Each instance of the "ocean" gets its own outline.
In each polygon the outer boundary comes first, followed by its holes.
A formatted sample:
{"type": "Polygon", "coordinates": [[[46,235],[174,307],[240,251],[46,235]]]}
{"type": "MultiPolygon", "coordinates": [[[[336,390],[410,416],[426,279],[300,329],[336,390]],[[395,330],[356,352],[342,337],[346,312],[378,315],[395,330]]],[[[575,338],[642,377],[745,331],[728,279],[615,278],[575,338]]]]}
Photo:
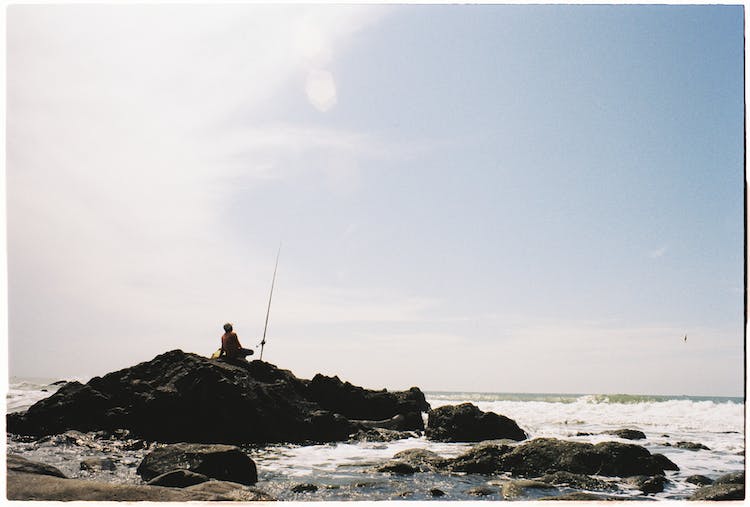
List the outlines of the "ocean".
{"type": "MultiPolygon", "coordinates": [[[[486,393],[458,392],[424,392],[432,408],[471,402],[484,411],[491,411],[513,419],[533,438],[548,437],[595,443],[611,440],[642,445],[651,452],[663,454],[679,466],[681,470],[667,473],[668,482],[663,492],[648,496],[620,482],[621,490],[614,494],[626,498],[686,500],[698,487],[684,481],[688,476],[699,474],[714,479],[723,474],[745,470],[744,402],[743,398],[639,395],[486,393]],[[636,429],[646,433],[646,440],[630,441],[600,433],[624,428],[636,429]],[[691,450],[674,446],[678,442],[691,442],[703,444],[708,450],[691,450]]],[[[246,448],[258,467],[258,487],[282,500],[432,500],[429,491],[436,488],[446,493],[440,500],[503,500],[501,483],[508,477],[427,473],[402,476],[390,475],[373,470],[401,450],[413,448],[429,449],[445,457],[457,456],[474,444],[431,442],[422,437],[386,442],[354,442],[307,446],[279,445],[246,448]],[[292,487],[309,483],[317,487],[316,492],[294,493],[292,487]],[[471,490],[481,487],[491,494],[480,497],[472,495],[471,490]]],[[[13,437],[8,439],[8,451],[58,467],[69,476],[119,483],[141,484],[134,469],[148,450],[126,443],[104,439],[92,433],[73,438],[54,437],[37,440],[13,437]],[[115,462],[115,470],[93,471],[80,469],[80,461],[90,457],[109,457],[115,462]]],[[[11,378],[7,398],[8,412],[24,410],[57,389],[51,380],[11,378]]],[[[529,490],[520,500],[531,500],[550,495],[546,490],[529,490]]]]}

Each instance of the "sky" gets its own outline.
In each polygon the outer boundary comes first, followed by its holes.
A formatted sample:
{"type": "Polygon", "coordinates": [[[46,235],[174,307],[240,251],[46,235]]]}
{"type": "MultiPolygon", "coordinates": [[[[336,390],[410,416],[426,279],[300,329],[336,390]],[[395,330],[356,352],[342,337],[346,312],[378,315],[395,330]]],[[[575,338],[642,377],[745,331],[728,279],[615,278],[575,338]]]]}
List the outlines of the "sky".
{"type": "Polygon", "coordinates": [[[263,359],[307,379],[321,372],[370,388],[470,391],[718,395],[739,396],[744,391],[743,6],[399,5],[20,5],[7,7],[6,141],[8,373],[12,376],[84,379],[138,363],[175,348],[208,356],[219,347],[223,323],[232,321],[243,345],[256,349],[261,338],[276,254],[281,250],[263,359]]]}

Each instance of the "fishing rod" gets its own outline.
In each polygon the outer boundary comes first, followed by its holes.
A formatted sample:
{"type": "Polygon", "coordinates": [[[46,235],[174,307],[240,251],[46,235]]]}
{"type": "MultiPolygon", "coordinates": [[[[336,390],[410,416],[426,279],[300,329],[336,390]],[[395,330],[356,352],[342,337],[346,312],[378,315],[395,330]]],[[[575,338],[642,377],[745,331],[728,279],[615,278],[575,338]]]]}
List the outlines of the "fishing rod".
{"type": "Polygon", "coordinates": [[[269,299],[265,321],[263,336],[261,343],[260,342],[261,347],[260,360],[262,361],[264,346],[266,342],[266,335],[268,323],[270,312],[271,303],[275,281],[276,274],[277,270],[281,247],[280,243],[277,254],[275,266],[273,274],[272,283],[270,291],[269,299]]]}

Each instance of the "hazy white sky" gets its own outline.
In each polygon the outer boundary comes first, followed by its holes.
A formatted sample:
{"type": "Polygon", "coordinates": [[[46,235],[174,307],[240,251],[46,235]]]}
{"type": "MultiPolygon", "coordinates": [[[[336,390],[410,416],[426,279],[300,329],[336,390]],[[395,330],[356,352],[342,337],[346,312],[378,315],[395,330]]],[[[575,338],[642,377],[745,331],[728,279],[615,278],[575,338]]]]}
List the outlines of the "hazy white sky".
{"type": "Polygon", "coordinates": [[[208,356],[218,347],[223,322],[233,321],[245,347],[260,342],[276,248],[283,243],[264,359],[310,379],[317,371],[369,387],[520,392],[566,392],[740,395],[743,387],[742,6],[265,6],[232,4],[216,6],[156,5],[13,5],[7,9],[7,188],[9,373],[16,376],[87,377],[129,366],[176,347],[208,356]]]}

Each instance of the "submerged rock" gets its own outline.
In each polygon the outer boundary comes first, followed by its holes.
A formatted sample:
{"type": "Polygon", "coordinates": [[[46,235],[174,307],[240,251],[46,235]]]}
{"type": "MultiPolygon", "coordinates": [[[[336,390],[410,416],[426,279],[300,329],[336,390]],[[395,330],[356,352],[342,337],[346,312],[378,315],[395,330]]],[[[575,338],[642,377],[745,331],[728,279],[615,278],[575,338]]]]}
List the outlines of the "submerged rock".
{"type": "Polygon", "coordinates": [[[136,471],[146,482],[165,473],[180,469],[201,474],[214,479],[248,485],[257,483],[257,470],[254,461],[238,447],[227,445],[186,444],[182,443],[163,446],[147,454],[136,471]]]}
{"type": "Polygon", "coordinates": [[[713,484],[713,480],[703,475],[691,475],[685,479],[686,482],[697,485],[702,486],[713,484]]]}
{"type": "Polygon", "coordinates": [[[436,453],[426,449],[416,448],[414,449],[406,449],[395,454],[392,459],[407,463],[418,468],[421,472],[430,471],[438,471],[451,461],[442,457],[436,453]]]}
{"type": "Polygon", "coordinates": [[[532,489],[545,490],[556,489],[555,486],[545,482],[532,480],[515,480],[504,483],[502,486],[502,495],[504,499],[509,500],[520,498],[528,495],[528,490],[532,489]]]}
{"type": "Polygon", "coordinates": [[[466,491],[466,494],[479,497],[484,496],[488,496],[493,495],[499,492],[495,489],[490,487],[484,486],[478,486],[470,489],[466,491]]]}
{"type": "Polygon", "coordinates": [[[104,470],[113,471],[116,469],[116,464],[112,459],[108,458],[89,458],[82,460],[79,466],[81,470],[94,471],[100,471],[104,470]]]}
{"type": "Polygon", "coordinates": [[[392,473],[402,475],[410,475],[420,471],[418,467],[402,461],[391,461],[387,463],[378,467],[376,471],[381,472],[392,473]]]}
{"type": "Polygon", "coordinates": [[[613,430],[604,432],[606,434],[614,435],[620,438],[631,440],[635,440],[646,439],[646,435],[642,431],[630,429],[621,429],[617,430],[613,430]]]}
{"type": "Polygon", "coordinates": [[[710,450],[708,447],[700,443],[680,441],[674,444],[675,447],[684,449],[697,451],[698,450],[710,450]]]}
{"type": "Polygon", "coordinates": [[[314,492],[318,491],[318,487],[314,484],[307,483],[303,484],[298,484],[292,487],[291,491],[295,493],[301,493],[314,492]]]}
{"type": "Polygon", "coordinates": [[[527,435],[514,421],[504,416],[489,412],[484,412],[470,402],[454,406],[443,406],[429,411],[427,427],[425,433],[428,439],[437,441],[454,442],[476,442],[495,439],[508,439],[518,441],[526,439],[527,435]]]}
{"type": "Polygon", "coordinates": [[[372,391],[341,382],[337,377],[316,376],[312,381],[297,378],[291,372],[262,361],[235,361],[213,360],[174,349],[146,362],[92,379],[86,385],[69,381],[51,396],[36,403],[25,412],[7,414],[7,432],[38,436],[59,434],[68,430],[89,431],[126,429],[135,437],[159,442],[250,443],[263,444],[277,442],[300,443],[312,441],[342,441],[363,427],[350,419],[390,420],[401,428],[422,429],[421,411],[430,409],[418,387],[402,392],[372,391]]]}
{"type": "Polygon", "coordinates": [[[606,481],[585,475],[561,471],[552,473],[543,476],[538,480],[559,486],[565,486],[577,489],[583,489],[593,491],[615,491],[618,489],[617,485],[606,481]]]}

